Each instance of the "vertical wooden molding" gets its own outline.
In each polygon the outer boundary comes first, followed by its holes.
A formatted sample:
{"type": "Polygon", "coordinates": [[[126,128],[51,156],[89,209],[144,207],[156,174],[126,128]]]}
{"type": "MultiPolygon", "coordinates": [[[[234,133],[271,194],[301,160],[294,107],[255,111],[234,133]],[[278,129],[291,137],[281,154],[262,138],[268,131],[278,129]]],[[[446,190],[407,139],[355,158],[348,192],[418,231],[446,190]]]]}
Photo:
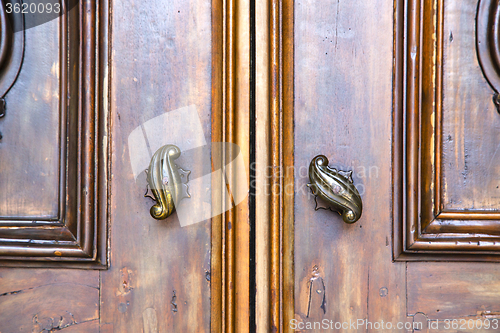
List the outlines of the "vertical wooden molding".
{"type": "Polygon", "coordinates": [[[405,223],[399,223],[403,218],[403,181],[404,177],[403,172],[398,172],[398,170],[403,170],[404,160],[403,154],[395,154],[399,151],[403,151],[403,128],[404,100],[404,72],[405,68],[404,56],[405,52],[404,27],[405,23],[404,6],[404,0],[394,0],[394,24],[393,28],[394,42],[394,46],[393,51],[394,55],[393,86],[393,108],[394,112],[393,129],[393,138],[392,153],[393,157],[392,166],[393,189],[392,187],[393,201],[393,259],[397,258],[403,251],[403,238],[405,234],[405,223]]]}
{"type": "Polygon", "coordinates": [[[444,5],[443,0],[395,0],[394,85],[394,121],[393,176],[394,260],[405,261],[409,260],[458,261],[500,261],[500,248],[498,230],[500,223],[500,214],[494,210],[445,209],[443,199],[443,123],[446,109],[443,109],[443,93],[444,5]]]}
{"type": "Polygon", "coordinates": [[[255,136],[256,145],[255,162],[255,197],[256,257],[256,302],[255,306],[256,316],[256,332],[269,332],[270,324],[270,281],[270,219],[269,181],[270,167],[270,156],[268,152],[271,146],[270,141],[269,121],[270,113],[270,92],[268,88],[270,80],[270,65],[268,57],[270,45],[269,22],[269,9],[268,0],[256,0],[255,7],[255,23],[256,53],[255,58],[256,84],[255,101],[256,105],[255,136]]]}
{"type": "MultiPolygon", "coordinates": [[[[221,45],[218,41],[213,41],[213,96],[217,98],[213,105],[212,141],[235,142],[241,149],[245,162],[249,162],[249,121],[256,121],[256,162],[254,166],[256,177],[256,203],[256,304],[249,305],[249,217],[248,202],[244,202],[212,221],[212,332],[245,332],[249,330],[249,316],[250,306],[255,306],[257,332],[290,332],[288,323],[294,316],[293,229],[294,220],[293,91],[293,1],[256,0],[256,47],[255,72],[256,82],[255,103],[257,119],[249,119],[250,87],[248,80],[250,68],[249,35],[249,2],[245,0],[226,0],[223,4],[216,3],[213,10],[213,30],[214,40],[221,32],[224,37],[221,45]]],[[[222,188],[220,193],[214,193],[220,205],[224,204],[223,196],[226,189],[222,188]]],[[[226,181],[234,179],[235,172],[226,168],[226,181]]],[[[234,156],[224,156],[226,162],[234,156]]]]}
{"type": "Polygon", "coordinates": [[[294,317],[294,285],[293,256],[294,190],[294,160],[293,111],[293,1],[269,0],[269,7],[269,142],[269,162],[273,171],[269,180],[270,191],[269,204],[270,244],[270,332],[289,332],[288,322],[294,317]]]}
{"type": "Polygon", "coordinates": [[[257,301],[256,308],[257,332],[290,332],[288,323],[294,316],[293,228],[294,220],[294,171],[293,100],[293,1],[262,0],[256,2],[256,37],[258,41],[256,53],[256,111],[257,115],[256,126],[256,191],[257,195],[256,204],[256,243],[257,301]]]}
{"type": "MultiPolygon", "coordinates": [[[[236,2],[239,0],[226,0],[225,25],[225,80],[224,99],[225,103],[224,110],[225,123],[224,134],[224,142],[235,142],[235,124],[234,113],[236,110],[235,94],[236,84],[236,54],[235,45],[237,17],[236,8],[236,2]]],[[[230,333],[235,332],[235,291],[236,287],[235,274],[235,210],[231,209],[225,213],[224,233],[225,243],[225,307],[225,332],[230,333]]],[[[226,172],[227,179],[232,179],[233,174],[229,168],[226,172]]],[[[231,160],[232,156],[225,156],[225,161],[231,160]]]]}

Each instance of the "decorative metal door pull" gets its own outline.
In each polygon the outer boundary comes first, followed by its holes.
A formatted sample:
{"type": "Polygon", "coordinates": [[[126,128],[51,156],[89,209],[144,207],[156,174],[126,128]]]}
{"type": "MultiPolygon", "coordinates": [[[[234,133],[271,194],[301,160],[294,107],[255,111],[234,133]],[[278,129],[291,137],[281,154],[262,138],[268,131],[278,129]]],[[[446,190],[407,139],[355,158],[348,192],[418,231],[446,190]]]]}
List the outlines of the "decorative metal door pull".
{"type": "Polygon", "coordinates": [[[352,181],[352,171],[345,172],[328,167],[329,162],[326,156],[322,155],[317,155],[311,162],[309,168],[309,175],[310,183],[307,185],[315,196],[316,204],[315,210],[321,209],[329,209],[338,212],[343,218],[344,222],[349,223],[354,223],[361,217],[362,211],[362,199],[352,181]],[[327,203],[329,207],[318,207],[318,197],[327,203]]]}
{"type": "Polygon", "coordinates": [[[165,219],[172,214],[175,208],[175,204],[184,198],[189,198],[188,187],[187,183],[190,171],[186,171],[177,166],[174,162],[181,154],[180,149],[174,145],[165,145],[156,151],[151,160],[147,173],[148,186],[152,193],[152,197],[147,191],[145,196],[149,197],[156,201],[156,204],[151,207],[150,212],[151,216],[156,219],[165,219]]]}

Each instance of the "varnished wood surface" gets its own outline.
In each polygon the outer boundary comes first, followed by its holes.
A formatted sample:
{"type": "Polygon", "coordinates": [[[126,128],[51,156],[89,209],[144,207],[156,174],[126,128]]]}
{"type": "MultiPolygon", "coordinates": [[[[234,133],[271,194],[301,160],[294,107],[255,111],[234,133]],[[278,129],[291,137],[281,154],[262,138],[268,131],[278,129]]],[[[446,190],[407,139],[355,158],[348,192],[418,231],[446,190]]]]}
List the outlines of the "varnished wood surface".
{"type": "MultiPolygon", "coordinates": [[[[223,248],[224,214],[212,217],[211,230],[211,250],[210,291],[211,297],[210,332],[222,332],[224,325],[224,292],[225,286],[223,277],[224,271],[223,248]]],[[[212,71],[211,75],[212,83],[212,91],[219,92],[212,95],[212,105],[211,114],[212,118],[211,129],[212,142],[223,142],[224,138],[223,129],[224,129],[223,114],[224,97],[222,93],[224,84],[223,78],[224,70],[224,38],[212,38],[212,71]]],[[[224,13],[223,2],[219,0],[212,0],[212,36],[224,36],[224,13]]],[[[222,174],[221,177],[212,177],[212,205],[214,212],[218,207],[222,208],[224,204],[223,194],[225,190],[222,186],[222,174]]],[[[222,158],[216,152],[212,151],[212,161],[222,158]]]]}
{"type": "Polygon", "coordinates": [[[283,200],[282,251],[282,263],[281,310],[282,332],[290,332],[292,331],[287,324],[294,318],[295,283],[294,279],[295,273],[294,255],[295,251],[294,232],[294,220],[295,216],[294,203],[295,188],[294,185],[295,180],[294,163],[294,131],[290,130],[294,124],[294,49],[294,1],[284,1],[282,7],[282,20],[283,24],[282,31],[282,63],[283,72],[282,76],[283,112],[283,120],[282,125],[284,134],[283,141],[283,200]]]}
{"type": "MultiPolygon", "coordinates": [[[[269,112],[270,103],[269,84],[270,77],[269,72],[270,65],[268,56],[270,39],[268,19],[270,7],[266,1],[257,1],[256,5],[255,20],[256,25],[255,30],[257,43],[256,44],[255,70],[256,74],[255,109],[256,116],[255,123],[255,144],[256,148],[254,169],[255,173],[255,204],[256,208],[255,215],[255,231],[256,237],[255,242],[256,290],[256,302],[255,306],[256,316],[256,321],[255,325],[257,332],[268,332],[270,327],[271,307],[270,301],[271,297],[270,280],[270,235],[269,212],[270,208],[269,191],[269,155],[267,151],[270,147],[269,112]]],[[[275,149],[280,147],[271,147],[275,149]]]]}
{"type": "MultiPolygon", "coordinates": [[[[290,320],[307,321],[365,319],[372,321],[399,322],[441,318],[498,316],[498,271],[496,263],[449,263],[463,258],[449,253],[442,263],[417,262],[392,262],[393,230],[392,207],[401,201],[392,195],[395,182],[404,178],[392,177],[395,169],[402,167],[402,159],[392,159],[393,140],[401,139],[402,124],[393,126],[393,112],[402,101],[393,99],[393,92],[402,93],[401,68],[393,68],[393,57],[404,57],[398,44],[393,48],[393,19],[403,19],[400,2],[394,13],[392,1],[313,3],[307,0],[281,3],[269,0],[261,11],[257,30],[263,38],[257,41],[257,69],[257,108],[257,160],[261,169],[278,168],[284,173],[258,179],[261,185],[276,184],[281,192],[257,198],[257,303],[255,307],[258,332],[290,331],[290,320]],[[364,216],[354,225],[346,225],[336,213],[314,210],[314,199],[306,186],[309,161],[317,154],[325,154],[336,168],[353,171],[353,178],[363,198],[364,216]]],[[[150,200],[144,197],[145,176],[133,177],[128,139],[131,132],[145,122],[163,114],[191,104],[197,109],[207,141],[230,141],[240,145],[246,163],[249,159],[249,51],[249,2],[236,0],[220,1],[197,0],[166,2],[158,0],[148,4],[158,10],[144,14],[139,3],[112,2],[112,30],[110,79],[111,161],[111,225],[110,267],[108,271],[1,269],[0,274],[0,316],[16,317],[17,321],[0,321],[0,331],[64,330],[70,332],[245,332],[249,330],[250,300],[248,201],[212,220],[181,228],[176,214],[164,221],[156,221],[149,216],[150,200]]],[[[470,207],[489,212],[495,210],[494,181],[497,153],[489,154],[495,146],[497,123],[487,84],[474,61],[471,26],[464,24],[473,18],[472,4],[461,5],[448,2],[444,8],[443,49],[433,51],[428,39],[421,51],[443,52],[443,187],[443,207],[459,210],[447,218],[454,218],[470,207]],[[495,167],[485,167],[490,159],[495,167]],[[478,196],[482,181],[486,186],[478,196]]],[[[478,226],[429,225],[427,231],[446,232],[456,227],[469,233],[478,226]]],[[[426,118],[411,130],[431,134],[432,121],[426,118]]],[[[182,167],[194,171],[201,169],[194,160],[182,159],[182,167]]],[[[423,142],[424,156],[435,154],[439,149],[423,142]]],[[[440,102],[438,97],[425,96],[426,101],[440,102]]],[[[497,233],[492,223],[482,227],[497,233]]],[[[423,115],[430,117],[432,108],[423,110],[423,115]]],[[[424,20],[433,19],[433,13],[426,13],[424,20]]],[[[395,38],[403,38],[400,31],[396,29],[395,38]]],[[[437,71],[436,63],[426,69],[437,71]]]]}
{"type": "MultiPolygon", "coordinates": [[[[14,205],[16,212],[14,218],[29,218],[30,223],[37,218],[48,219],[47,215],[36,213],[36,209],[46,210],[46,200],[55,210],[54,216],[62,221],[49,222],[52,226],[32,224],[30,228],[10,228],[3,215],[2,237],[26,239],[21,246],[2,243],[3,266],[29,266],[33,269],[1,268],[0,273],[0,332],[35,332],[61,330],[77,332],[99,332],[99,272],[88,270],[66,270],[61,267],[105,269],[107,252],[106,227],[106,189],[105,145],[102,141],[107,134],[106,123],[100,113],[107,100],[100,90],[105,76],[98,64],[105,66],[108,52],[98,52],[102,48],[107,51],[107,30],[99,30],[99,22],[106,24],[108,11],[106,5],[98,21],[95,14],[102,2],[86,1],[67,15],[26,31],[26,53],[21,73],[10,92],[9,138],[1,143],[2,182],[2,207],[14,205]],[[88,157],[89,170],[77,172],[79,156],[88,157]],[[83,114],[93,120],[82,128],[78,126],[78,118],[83,114]],[[84,214],[76,206],[78,190],[82,190],[84,214]],[[24,261],[38,255],[45,255],[50,258],[36,257],[36,261],[24,261]],[[16,193],[8,193],[12,187],[16,187],[16,193]],[[61,187],[59,177],[67,183],[61,187]],[[53,188],[58,197],[50,195],[53,188]],[[68,205],[65,213],[60,206],[68,205]],[[93,194],[95,189],[99,194],[97,199],[93,194]],[[50,163],[54,169],[45,170],[50,163]],[[68,150],[60,149],[68,143],[68,150]],[[81,53],[86,51],[83,63],[81,53]],[[61,190],[68,184],[69,190],[61,190]],[[67,168],[65,158],[70,160],[67,168]],[[97,42],[97,35],[103,38],[97,42]],[[17,256],[6,258],[7,254],[17,256]],[[68,140],[65,132],[68,128],[68,140]],[[104,227],[98,228],[98,222],[104,227]],[[66,242],[60,242],[65,236],[66,242]],[[68,259],[75,262],[66,263],[68,259]]],[[[22,222],[10,222],[21,226],[22,222]]]]}
{"type": "Polygon", "coordinates": [[[269,2],[269,72],[269,143],[272,148],[269,152],[269,162],[273,170],[279,170],[279,172],[272,172],[269,176],[269,207],[270,241],[269,245],[270,251],[270,322],[269,324],[271,332],[277,332],[281,331],[281,313],[280,309],[281,289],[281,240],[282,216],[281,212],[282,208],[281,201],[283,191],[282,182],[282,166],[283,152],[281,142],[283,130],[281,125],[283,117],[281,106],[282,106],[282,86],[281,77],[282,73],[281,60],[281,37],[280,33],[281,29],[281,7],[279,1],[273,0],[269,2]]]}

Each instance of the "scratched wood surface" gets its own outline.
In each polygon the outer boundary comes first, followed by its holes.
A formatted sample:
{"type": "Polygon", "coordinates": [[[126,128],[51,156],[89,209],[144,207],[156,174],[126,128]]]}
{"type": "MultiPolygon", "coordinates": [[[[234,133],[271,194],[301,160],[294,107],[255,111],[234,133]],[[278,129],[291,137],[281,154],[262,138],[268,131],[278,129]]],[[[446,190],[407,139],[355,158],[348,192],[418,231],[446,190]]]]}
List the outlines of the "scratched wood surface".
{"type": "MultiPolygon", "coordinates": [[[[145,174],[134,175],[133,165],[138,161],[148,164],[155,145],[174,143],[183,151],[196,138],[184,136],[173,143],[173,133],[183,127],[183,123],[173,123],[157,133],[149,132],[145,122],[161,123],[160,118],[168,113],[193,104],[201,126],[201,135],[210,143],[211,112],[211,1],[204,0],[172,1],[154,1],[146,3],[113,1],[111,91],[112,151],[113,149],[111,192],[111,247],[110,270],[101,272],[101,288],[100,319],[104,332],[208,332],[210,327],[210,247],[211,225],[209,221],[181,227],[177,213],[162,221],[157,221],[150,216],[151,199],[143,197],[146,187],[145,174]],[[131,150],[133,143],[130,137],[136,128],[148,141],[143,150],[131,150]]],[[[195,174],[205,166],[181,156],[179,165],[195,174]]]]}
{"type": "MultiPolygon", "coordinates": [[[[365,2],[339,1],[301,1],[295,1],[294,32],[295,98],[295,318],[298,322],[319,321],[326,319],[341,322],[360,319],[390,322],[406,322],[405,295],[405,263],[392,263],[391,178],[392,74],[393,29],[393,2],[384,0],[365,2]],[[331,166],[345,170],[353,170],[353,179],[363,199],[363,215],[357,223],[348,226],[337,214],[323,210],[315,211],[314,199],[306,185],[308,181],[308,167],[312,158],[319,154],[327,155],[331,166]]],[[[338,332],[358,332],[366,330],[348,328],[338,332]]]]}

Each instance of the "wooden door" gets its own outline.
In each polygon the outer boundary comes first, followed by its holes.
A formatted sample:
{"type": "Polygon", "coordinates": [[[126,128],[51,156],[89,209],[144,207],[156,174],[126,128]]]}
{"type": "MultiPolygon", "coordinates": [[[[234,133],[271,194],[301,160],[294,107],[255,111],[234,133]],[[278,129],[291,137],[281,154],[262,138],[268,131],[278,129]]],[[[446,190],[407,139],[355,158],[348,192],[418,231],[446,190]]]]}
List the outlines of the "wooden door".
{"type": "MultiPolygon", "coordinates": [[[[191,171],[191,184],[211,170],[210,141],[223,142],[222,116],[223,26],[222,1],[156,1],[147,3],[91,0],[78,2],[54,2],[62,6],[60,14],[33,25],[40,13],[5,12],[11,3],[2,1],[2,42],[7,43],[8,56],[2,63],[2,89],[8,84],[1,96],[6,102],[5,116],[1,119],[0,234],[0,332],[207,332],[223,320],[216,304],[221,304],[222,246],[222,229],[220,213],[183,225],[176,214],[165,220],[156,220],[149,214],[154,202],[145,196],[147,186],[146,171],[152,156],[161,145],[174,144],[180,148],[183,156],[176,162],[184,169],[191,171]],[[24,20],[22,29],[6,29],[16,20],[24,20]],[[209,151],[209,155],[184,153],[196,148],[209,151]]],[[[217,190],[192,186],[192,198],[201,197],[208,204],[217,190]]],[[[231,228],[244,240],[245,224],[231,228]]],[[[240,146],[240,156],[246,156],[248,148],[243,142],[240,146]]],[[[243,290],[246,283],[244,279],[234,285],[243,290]]],[[[241,301],[243,310],[251,303],[241,301]]],[[[245,260],[240,258],[238,265],[245,265],[245,260]]]]}
{"type": "Polygon", "coordinates": [[[0,65],[0,133],[0,332],[277,332],[329,330],[343,332],[407,331],[495,332],[500,330],[498,245],[499,225],[498,164],[500,67],[497,47],[498,5],[493,1],[416,0],[376,1],[189,0],[136,2],[90,0],[61,2],[62,15],[41,18],[39,13],[16,15],[6,12],[6,3],[22,6],[21,1],[3,2],[0,65]],[[145,196],[150,158],[165,144],[175,144],[182,150],[176,164],[190,173],[190,198],[180,201],[176,213],[161,221],[149,214],[154,201],[145,196]],[[348,224],[330,210],[316,210],[316,200],[310,188],[309,164],[317,154],[327,156],[330,168],[352,173],[352,183],[361,197],[363,210],[358,221],[348,224]]]}
{"type": "Polygon", "coordinates": [[[326,328],[341,332],[409,331],[462,332],[498,331],[499,307],[498,225],[499,221],[498,158],[500,115],[498,111],[498,69],[496,44],[498,3],[489,1],[380,1],[362,2],[294,1],[293,82],[293,88],[294,136],[284,134],[287,140],[293,140],[295,176],[294,227],[294,253],[293,257],[294,272],[294,318],[286,317],[283,325],[303,331],[321,331],[326,328]],[[339,215],[325,210],[315,211],[314,197],[309,193],[307,168],[313,157],[320,154],[328,156],[330,167],[352,172],[353,181],[362,198],[363,214],[356,223],[346,224],[339,215]]]}

